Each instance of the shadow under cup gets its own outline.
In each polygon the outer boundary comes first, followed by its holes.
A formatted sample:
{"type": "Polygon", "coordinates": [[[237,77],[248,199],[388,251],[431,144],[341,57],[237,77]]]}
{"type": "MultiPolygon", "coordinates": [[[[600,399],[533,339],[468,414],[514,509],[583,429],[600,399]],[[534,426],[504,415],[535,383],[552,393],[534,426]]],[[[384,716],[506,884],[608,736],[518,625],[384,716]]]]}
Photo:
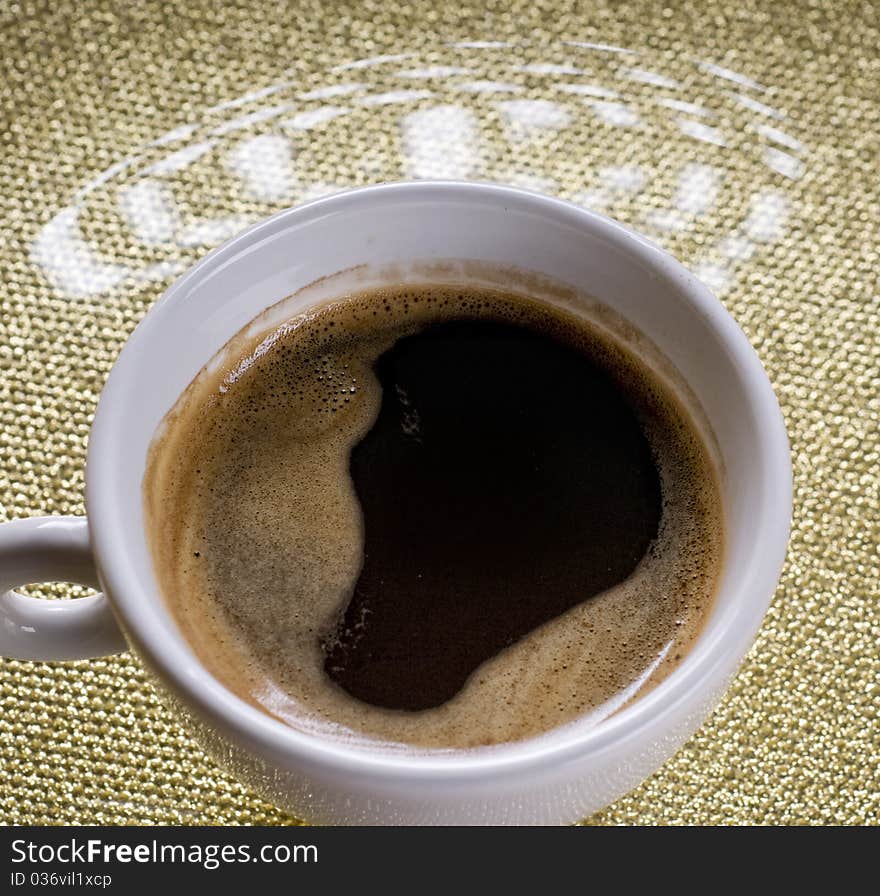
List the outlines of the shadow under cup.
{"type": "Polygon", "coordinates": [[[472,184],[424,183],[384,185],[329,197],[270,218],[209,255],[166,293],[128,341],[103,393],[91,436],[87,477],[87,508],[100,578],[131,643],[175,697],[211,752],[281,807],[320,822],[490,822],[540,823],[578,820],[632,788],[679,747],[719,698],[756,634],[774,591],[787,543],[791,501],[788,447],[778,405],[755,352],[727,312],[692,275],[660,250],[612,221],[553,199],[506,188],[472,184]],[[689,656],[657,687],[593,729],[573,724],[541,737],[466,755],[383,755],[293,730],[233,696],[201,667],[160,598],[145,530],[141,488],[149,445],[162,419],[203,366],[239,331],[260,332],[305,308],[357,288],[437,280],[512,287],[587,314],[628,342],[658,372],[687,383],[688,403],[717,457],[726,527],[725,562],[711,616],[689,656]]]}

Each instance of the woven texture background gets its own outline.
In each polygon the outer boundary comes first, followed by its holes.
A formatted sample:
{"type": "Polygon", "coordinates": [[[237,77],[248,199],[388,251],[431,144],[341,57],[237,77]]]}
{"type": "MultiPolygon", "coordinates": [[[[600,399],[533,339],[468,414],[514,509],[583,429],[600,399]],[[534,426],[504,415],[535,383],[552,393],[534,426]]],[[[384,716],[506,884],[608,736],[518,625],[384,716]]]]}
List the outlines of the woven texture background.
{"type": "MultiPolygon", "coordinates": [[[[589,821],[600,823],[877,823],[880,819],[878,547],[878,412],[880,408],[880,193],[878,187],[879,7],[870,3],[593,3],[583,7],[547,0],[478,5],[454,14],[435,4],[235,3],[24,3],[0,9],[0,519],[48,513],[82,513],[83,471],[90,421],[103,382],[127,335],[177,272],[250,222],[302,199],[343,187],[391,179],[446,176],[512,182],[560,195],[617,217],[669,248],[709,283],[743,326],[767,367],[787,417],[796,477],[793,539],[781,584],[758,640],[726,699],[695,737],[649,781],[589,821]]],[[[0,661],[0,823],[293,823],[219,770],[173,721],[136,659],[120,657],[68,665],[0,661]]],[[[31,590],[43,598],[75,599],[81,588],[31,590]]]]}

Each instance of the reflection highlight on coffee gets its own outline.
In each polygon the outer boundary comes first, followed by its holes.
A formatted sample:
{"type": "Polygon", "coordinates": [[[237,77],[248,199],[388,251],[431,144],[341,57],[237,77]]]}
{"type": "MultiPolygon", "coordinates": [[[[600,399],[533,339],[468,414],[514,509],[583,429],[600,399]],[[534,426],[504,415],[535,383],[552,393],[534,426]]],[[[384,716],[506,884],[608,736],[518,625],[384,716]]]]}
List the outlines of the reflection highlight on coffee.
{"type": "Polygon", "coordinates": [[[266,335],[233,340],[180,398],[151,446],[143,494],[157,578],[175,618],[200,659],[232,691],[293,727],[379,748],[465,749],[520,740],[586,717],[601,720],[661,680],[681,661],[705,622],[719,578],[723,552],[723,525],[718,476],[707,445],[676,387],[595,322],[526,294],[480,286],[426,284],[367,290],[295,315],[266,335]]]}

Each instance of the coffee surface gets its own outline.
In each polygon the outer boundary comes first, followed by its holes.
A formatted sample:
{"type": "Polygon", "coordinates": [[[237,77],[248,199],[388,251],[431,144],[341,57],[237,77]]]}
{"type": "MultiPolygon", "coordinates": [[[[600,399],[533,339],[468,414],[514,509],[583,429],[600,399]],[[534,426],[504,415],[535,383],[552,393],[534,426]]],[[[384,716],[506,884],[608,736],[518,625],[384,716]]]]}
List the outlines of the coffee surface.
{"type": "Polygon", "coordinates": [[[522,739],[584,716],[604,717],[665,676],[680,659],[705,621],[720,570],[723,536],[716,474],[701,437],[671,386],[596,325],[545,302],[489,288],[429,285],[363,292],[300,315],[249,345],[238,339],[212,373],[204,372],[181,398],[152,447],[143,489],[159,585],[186,636],[207,666],[233,691],[295,727],[392,748],[466,748],[522,739]]]}

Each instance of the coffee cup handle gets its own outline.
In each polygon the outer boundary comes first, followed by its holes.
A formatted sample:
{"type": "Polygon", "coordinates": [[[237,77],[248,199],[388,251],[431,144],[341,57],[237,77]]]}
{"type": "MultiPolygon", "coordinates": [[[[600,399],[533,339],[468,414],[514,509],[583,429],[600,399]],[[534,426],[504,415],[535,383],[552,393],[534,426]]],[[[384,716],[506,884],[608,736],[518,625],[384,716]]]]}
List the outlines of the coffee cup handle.
{"type": "Polygon", "coordinates": [[[69,600],[41,600],[20,594],[11,589],[22,585],[62,581],[100,588],[91,549],[86,517],[64,516],[49,516],[16,520],[0,524],[0,657],[11,659],[45,661],[75,660],[104,656],[125,651],[128,647],[104,594],[69,600]]]}

